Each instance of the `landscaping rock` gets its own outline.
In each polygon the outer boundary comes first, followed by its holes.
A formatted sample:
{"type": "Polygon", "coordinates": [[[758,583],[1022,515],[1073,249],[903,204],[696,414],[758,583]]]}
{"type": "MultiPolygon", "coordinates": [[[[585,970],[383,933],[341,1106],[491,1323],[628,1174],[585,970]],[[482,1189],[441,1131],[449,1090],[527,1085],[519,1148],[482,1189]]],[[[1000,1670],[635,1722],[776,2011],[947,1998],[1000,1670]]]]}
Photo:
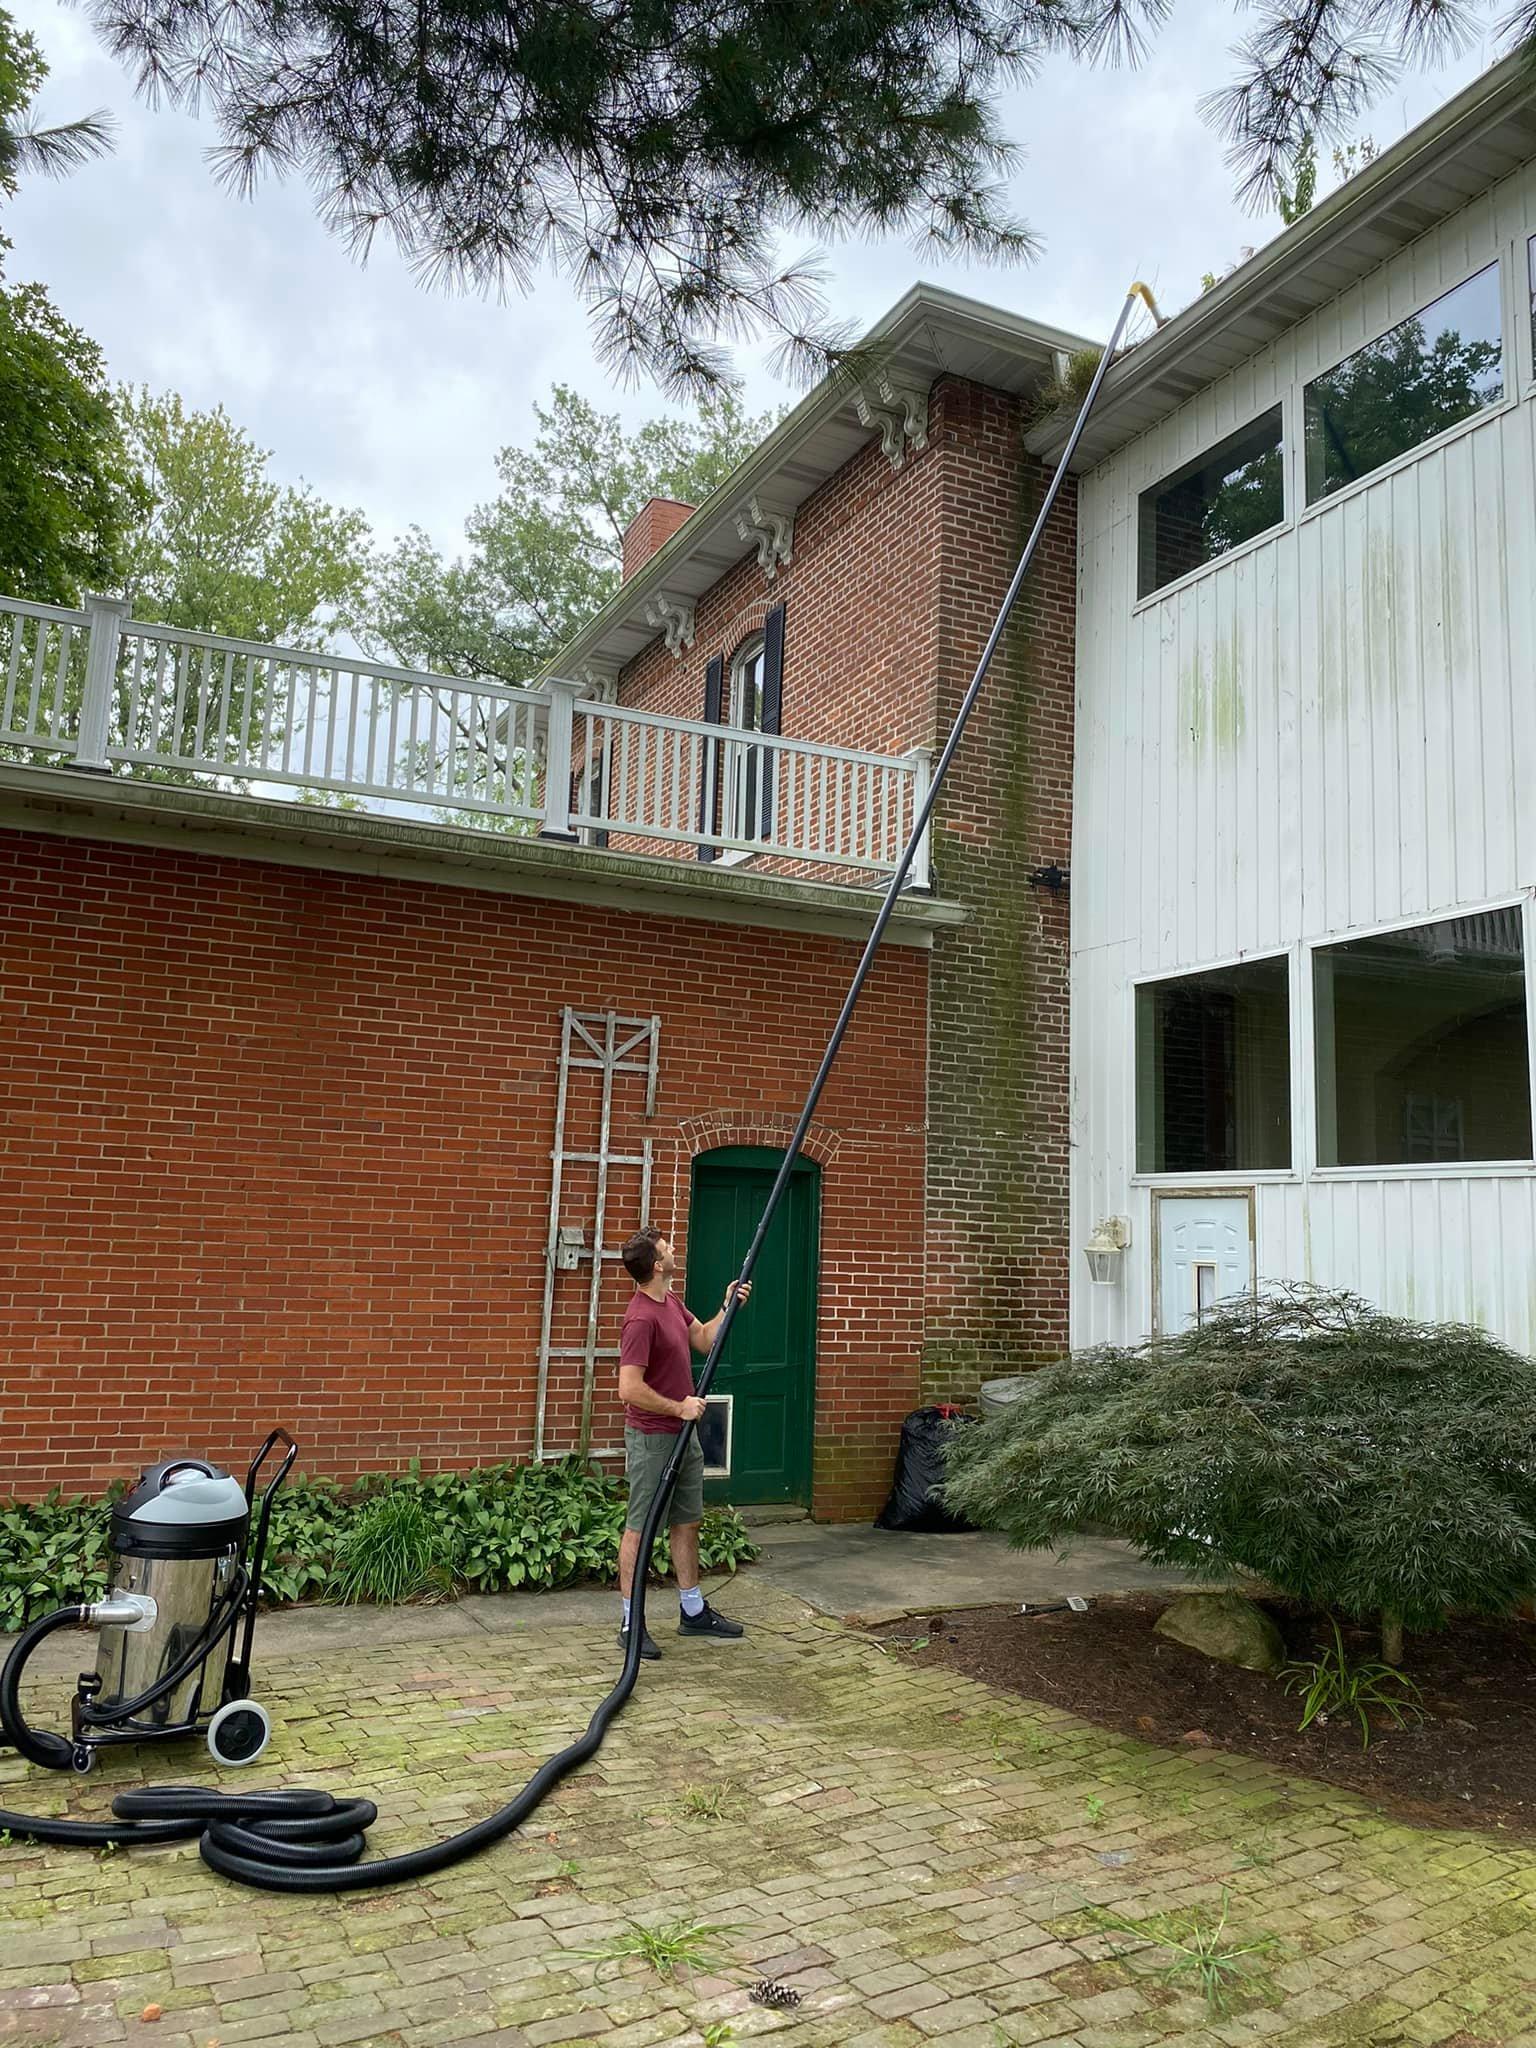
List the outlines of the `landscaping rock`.
{"type": "Polygon", "coordinates": [[[1189,1594],[1173,1601],[1155,1624],[1156,1632],[1215,1660],[1262,1673],[1275,1673],[1286,1660],[1284,1644],[1276,1624],[1254,1602],[1236,1593],[1189,1594]]]}

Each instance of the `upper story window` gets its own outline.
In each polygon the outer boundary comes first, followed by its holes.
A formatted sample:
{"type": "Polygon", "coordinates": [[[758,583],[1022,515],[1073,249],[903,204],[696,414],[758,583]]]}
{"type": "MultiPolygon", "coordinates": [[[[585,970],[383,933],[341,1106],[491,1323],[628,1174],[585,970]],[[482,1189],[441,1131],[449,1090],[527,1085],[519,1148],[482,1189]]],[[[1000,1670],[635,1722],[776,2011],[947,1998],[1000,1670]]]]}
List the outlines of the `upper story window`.
{"type": "MultiPolygon", "coordinates": [[[[766,764],[760,749],[733,744],[727,748],[725,803],[726,829],[733,838],[748,839],[768,836],[768,820],[764,815],[766,764]]],[[[763,694],[766,650],[764,636],[758,635],[740,650],[732,663],[727,723],[736,728],[755,732],[763,730],[763,694]]],[[[739,852],[722,856],[727,862],[747,857],[739,852]]]]}
{"type": "Polygon", "coordinates": [[[1142,985],[1136,991],[1137,1119],[1137,1170],[1143,1173],[1206,1173],[1289,1168],[1291,1161],[1290,999],[1289,963],[1283,955],[1142,985]]]}
{"type": "Polygon", "coordinates": [[[1140,494],[1138,597],[1146,596],[1280,523],[1284,515],[1282,412],[1276,407],[1149,491],[1140,494]]]}
{"type": "Polygon", "coordinates": [[[1521,912],[1507,907],[1317,948],[1314,955],[1319,1164],[1326,1167],[1517,1160],[1531,1157],[1532,1138],[1526,985],[1521,912]]]}
{"type": "Polygon", "coordinates": [[[1494,263],[1306,386],[1304,404],[1307,501],[1315,503],[1503,398],[1504,385],[1499,265],[1494,263]]]}

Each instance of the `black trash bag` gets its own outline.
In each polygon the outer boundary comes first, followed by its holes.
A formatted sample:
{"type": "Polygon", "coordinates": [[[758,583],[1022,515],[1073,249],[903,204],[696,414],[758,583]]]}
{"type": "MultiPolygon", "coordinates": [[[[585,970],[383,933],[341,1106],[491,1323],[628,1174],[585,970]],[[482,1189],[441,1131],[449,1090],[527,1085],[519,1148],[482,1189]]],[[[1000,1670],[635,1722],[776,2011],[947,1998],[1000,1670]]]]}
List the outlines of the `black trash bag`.
{"type": "Polygon", "coordinates": [[[884,1529],[912,1533],[960,1533],[972,1530],[973,1524],[948,1512],[933,1490],[943,1483],[948,1442],[954,1430],[978,1419],[950,1405],[926,1407],[910,1414],[903,1421],[894,1482],[890,1496],[874,1526],[884,1529]]]}

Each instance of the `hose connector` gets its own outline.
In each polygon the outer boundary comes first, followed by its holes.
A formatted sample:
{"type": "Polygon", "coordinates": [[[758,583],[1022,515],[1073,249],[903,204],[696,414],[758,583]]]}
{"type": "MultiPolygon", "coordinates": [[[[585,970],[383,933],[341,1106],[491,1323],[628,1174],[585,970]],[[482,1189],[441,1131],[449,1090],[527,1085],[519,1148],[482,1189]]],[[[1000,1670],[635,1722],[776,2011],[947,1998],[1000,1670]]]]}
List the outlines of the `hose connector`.
{"type": "Polygon", "coordinates": [[[118,1591],[111,1594],[105,1599],[85,1607],[82,1618],[87,1626],[98,1628],[120,1628],[133,1633],[149,1632],[154,1626],[158,1615],[157,1602],[149,1595],[118,1591]]]}

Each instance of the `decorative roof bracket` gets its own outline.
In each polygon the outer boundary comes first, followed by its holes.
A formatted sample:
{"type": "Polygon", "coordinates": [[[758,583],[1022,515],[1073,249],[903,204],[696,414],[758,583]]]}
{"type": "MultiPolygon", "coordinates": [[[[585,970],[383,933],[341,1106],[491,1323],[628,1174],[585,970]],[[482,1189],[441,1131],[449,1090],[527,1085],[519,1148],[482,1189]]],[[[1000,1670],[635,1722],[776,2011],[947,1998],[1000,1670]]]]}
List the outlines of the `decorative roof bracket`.
{"type": "Polygon", "coordinates": [[[861,424],[880,431],[882,450],[894,471],[902,467],[908,448],[920,450],[927,446],[928,398],[926,390],[897,384],[882,369],[859,383],[853,399],[861,424]]]}
{"type": "Polygon", "coordinates": [[[590,700],[605,704],[616,704],[618,696],[618,672],[611,668],[585,663],[580,668],[579,677],[586,689],[590,700]]]}
{"type": "Polygon", "coordinates": [[[759,565],[768,580],[772,581],[781,565],[787,566],[792,558],[793,514],[786,516],[764,508],[758,497],[754,496],[735,512],[736,529],[742,542],[756,545],[759,565]]]}
{"type": "Polygon", "coordinates": [[[695,611],[692,602],[676,600],[665,593],[658,593],[645,601],[644,616],[648,624],[664,632],[667,650],[679,660],[684,649],[692,646],[695,636],[695,611]]]}

